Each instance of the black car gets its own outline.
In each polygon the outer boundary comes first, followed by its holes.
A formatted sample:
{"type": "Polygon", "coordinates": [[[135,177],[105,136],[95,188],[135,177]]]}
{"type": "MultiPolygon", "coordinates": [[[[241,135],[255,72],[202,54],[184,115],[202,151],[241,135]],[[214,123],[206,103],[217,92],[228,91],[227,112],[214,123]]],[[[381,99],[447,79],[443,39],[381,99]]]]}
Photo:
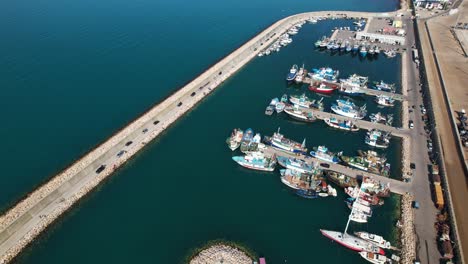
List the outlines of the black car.
{"type": "Polygon", "coordinates": [[[329,164],[325,163],[320,163],[320,166],[325,168],[329,168],[331,166],[329,164]]]}
{"type": "Polygon", "coordinates": [[[132,141],[128,141],[125,145],[126,146],[130,146],[133,142],[132,141]]]}
{"type": "Polygon", "coordinates": [[[156,125],[161,121],[157,120],[152,123],[155,125],[156,125]]]}
{"type": "Polygon", "coordinates": [[[122,150],[117,153],[117,157],[120,157],[128,151],[122,150]]]}
{"type": "Polygon", "coordinates": [[[96,171],[97,175],[98,174],[103,171],[106,167],[106,165],[101,165],[96,171]]]}
{"type": "Polygon", "coordinates": [[[410,163],[410,167],[411,169],[415,169],[415,167],[416,167],[414,163],[410,163]]]}
{"type": "Polygon", "coordinates": [[[142,133],[143,132],[144,133],[148,132],[148,129],[147,128],[143,129],[142,133]]]}

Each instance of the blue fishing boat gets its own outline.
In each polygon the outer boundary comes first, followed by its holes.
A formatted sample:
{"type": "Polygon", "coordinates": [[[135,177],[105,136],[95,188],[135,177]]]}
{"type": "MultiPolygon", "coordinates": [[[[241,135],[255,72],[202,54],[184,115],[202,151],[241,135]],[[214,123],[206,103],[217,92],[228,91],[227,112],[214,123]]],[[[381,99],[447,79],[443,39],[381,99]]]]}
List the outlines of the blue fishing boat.
{"type": "Polygon", "coordinates": [[[339,74],[339,70],[335,70],[329,67],[322,67],[324,68],[315,69],[317,68],[312,69],[313,73],[312,73],[307,74],[315,80],[319,81],[336,82],[339,74]]]}
{"type": "Polygon", "coordinates": [[[284,135],[280,134],[280,128],[278,128],[278,131],[274,133],[272,137],[265,136],[263,141],[267,144],[271,145],[271,146],[280,150],[292,153],[296,153],[305,154],[307,153],[307,149],[305,146],[305,138],[302,144],[301,144],[297,142],[290,139],[284,137],[284,135]]]}
{"type": "Polygon", "coordinates": [[[325,161],[333,163],[338,163],[339,161],[337,154],[330,152],[327,147],[323,146],[319,146],[314,148],[313,149],[310,153],[311,156],[319,159],[325,161]]]}
{"type": "Polygon", "coordinates": [[[365,45],[362,45],[360,49],[360,54],[363,58],[364,57],[367,55],[367,49],[365,45]]]}
{"type": "Polygon", "coordinates": [[[286,78],[287,81],[290,82],[294,81],[297,75],[298,71],[298,67],[295,63],[290,70],[286,78]]]}
{"type": "Polygon", "coordinates": [[[266,171],[272,171],[275,169],[276,161],[275,157],[268,157],[264,156],[264,154],[260,152],[249,152],[247,155],[243,156],[236,156],[232,157],[233,160],[243,167],[255,170],[266,171]]]}
{"type": "Polygon", "coordinates": [[[394,84],[390,84],[383,82],[385,81],[382,81],[378,82],[374,82],[375,85],[371,87],[373,89],[382,91],[395,93],[395,86],[394,84]]]}
{"type": "Polygon", "coordinates": [[[288,169],[290,169],[298,171],[302,173],[312,173],[315,171],[315,167],[305,162],[304,160],[295,158],[289,158],[282,156],[278,156],[277,159],[278,163],[282,166],[288,169]]]}
{"type": "Polygon", "coordinates": [[[355,43],[357,44],[354,44],[352,48],[352,52],[358,52],[359,50],[359,44],[355,43]]]}
{"type": "Polygon", "coordinates": [[[328,118],[324,119],[324,121],[328,126],[342,130],[348,131],[352,131],[354,132],[359,130],[359,129],[352,121],[344,120],[339,120],[333,117],[332,118],[328,118]]]}
{"type": "Polygon", "coordinates": [[[337,104],[333,104],[331,108],[332,111],[339,115],[359,119],[363,119],[366,115],[367,113],[365,104],[363,107],[358,107],[353,103],[352,102],[339,99],[338,101],[337,99],[337,104]]]}
{"type": "Polygon", "coordinates": [[[300,189],[296,191],[296,194],[300,196],[301,197],[308,199],[314,199],[319,197],[318,193],[315,190],[309,189],[306,190],[300,189]]]}
{"type": "Polygon", "coordinates": [[[365,93],[360,87],[356,86],[347,85],[343,83],[341,83],[340,87],[338,90],[339,93],[344,94],[348,96],[361,96],[365,94],[365,93]]]}

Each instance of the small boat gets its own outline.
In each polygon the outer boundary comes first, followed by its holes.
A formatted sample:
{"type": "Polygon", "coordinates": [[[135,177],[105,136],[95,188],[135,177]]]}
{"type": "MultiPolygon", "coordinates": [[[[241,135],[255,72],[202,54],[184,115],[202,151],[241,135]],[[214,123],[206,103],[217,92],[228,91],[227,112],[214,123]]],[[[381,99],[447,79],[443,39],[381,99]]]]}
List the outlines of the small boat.
{"type": "Polygon", "coordinates": [[[314,44],[315,47],[318,48],[319,48],[323,40],[317,40],[314,44]]]}
{"type": "Polygon", "coordinates": [[[236,150],[240,145],[243,137],[243,131],[239,128],[237,128],[232,131],[231,136],[226,139],[226,142],[229,147],[232,151],[236,150]]]}
{"type": "Polygon", "coordinates": [[[319,100],[311,100],[304,94],[300,95],[302,96],[293,96],[295,95],[290,96],[289,100],[291,103],[300,107],[307,108],[312,108],[320,110],[323,110],[323,98],[322,98],[319,100]]]}
{"type": "Polygon", "coordinates": [[[289,95],[285,94],[281,97],[281,100],[280,101],[284,103],[287,103],[288,101],[288,96],[289,95]]]}
{"type": "Polygon", "coordinates": [[[387,56],[385,57],[391,58],[396,57],[397,54],[396,51],[392,50],[387,50],[383,53],[387,56]]]}
{"type": "Polygon", "coordinates": [[[367,111],[366,110],[366,106],[358,107],[351,102],[338,99],[337,104],[333,104],[331,108],[332,111],[339,115],[359,119],[363,119],[366,115],[367,111]]]}
{"type": "Polygon", "coordinates": [[[374,54],[377,55],[380,53],[380,48],[378,46],[374,46],[374,54]]]}
{"type": "Polygon", "coordinates": [[[309,122],[315,122],[317,119],[313,114],[312,112],[307,112],[300,109],[299,110],[299,106],[295,104],[294,106],[289,106],[284,109],[285,113],[289,115],[292,118],[300,121],[309,122]]]}
{"type": "Polygon", "coordinates": [[[369,55],[374,55],[375,53],[374,47],[370,47],[368,51],[369,55]]]}
{"type": "Polygon", "coordinates": [[[270,102],[270,104],[268,105],[275,107],[276,105],[279,101],[279,99],[277,98],[273,98],[270,102]]]}
{"type": "Polygon", "coordinates": [[[378,264],[384,264],[388,262],[389,260],[386,256],[379,254],[373,253],[371,252],[361,251],[359,254],[366,260],[371,263],[378,264]]]}
{"type": "Polygon", "coordinates": [[[345,51],[346,47],[346,43],[345,42],[341,42],[340,46],[339,50],[340,48],[340,51],[345,51]]]}
{"type": "Polygon", "coordinates": [[[350,131],[354,132],[359,130],[359,129],[352,121],[344,120],[339,120],[333,117],[332,118],[328,118],[324,119],[324,121],[328,126],[339,129],[343,130],[350,131]]]}
{"type": "Polygon", "coordinates": [[[369,162],[368,162],[362,157],[358,156],[354,157],[342,156],[340,157],[343,162],[349,166],[360,169],[360,170],[367,171],[369,166],[369,162]]]}
{"type": "Polygon", "coordinates": [[[282,169],[280,170],[281,178],[281,182],[287,186],[295,190],[304,189],[308,189],[311,187],[309,182],[310,182],[309,178],[313,175],[301,173],[295,170],[289,169],[282,169]]]}
{"type": "Polygon", "coordinates": [[[346,46],[345,51],[347,52],[351,52],[352,51],[352,47],[350,43],[348,42],[350,41],[346,41],[346,45],[345,43],[346,46]]]}
{"type": "Polygon", "coordinates": [[[326,94],[331,94],[336,89],[329,86],[328,86],[322,82],[320,83],[316,83],[309,86],[309,90],[312,91],[319,93],[326,94]]]}
{"type": "Polygon", "coordinates": [[[365,143],[371,146],[379,148],[386,148],[389,146],[390,140],[390,133],[386,133],[378,130],[374,129],[366,133],[365,143]]]}
{"type": "Polygon", "coordinates": [[[278,163],[285,168],[295,170],[302,173],[312,173],[315,171],[315,167],[309,164],[303,160],[301,159],[293,158],[289,158],[281,156],[278,156],[277,159],[278,163]]]}
{"type": "Polygon", "coordinates": [[[350,220],[354,222],[361,223],[367,223],[368,221],[368,216],[365,214],[361,212],[357,211],[352,211],[350,215],[350,220]]]}
{"type": "Polygon", "coordinates": [[[290,139],[284,137],[284,135],[280,134],[280,128],[278,128],[278,131],[274,133],[272,137],[265,136],[263,141],[267,144],[269,144],[273,147],[290,153],[296,153],[305,154],[307,153],[307,149],[305,146],[305,138],[302,144],[299,143],[290,139]]]}
{"type": "Polygon", "coordinates": [[[274,112],[275,108],[273,106],[269,105],[270,106],[267,106],[265,111],[265,115],[271,116],[274,112]]]}
{"type": "Polygon", "coordinates": [[[365,232],[355,232],[354,234],[358,237],[365,240],[370,242],[382,248],[386,249],[390,249],[392,248],[391,243],[387,241],[381,236],[376,235],[365,232]]]}
{"type": "Polygon", "coordinates": [[[285,109],[286,105],[284,102],[279,102],[275,105],[275,109],[277,113],[280,113],[285,109]]]}
{"type": "Polygon", "coordinates": [[[369,117],[371,121],[371,122],[376,123],[388,125],[391,125],[393,121],[393,115],[391,114],[386,115],[386,116],[381,113],[382,112],[378,112],[376,113],[372,113],[369,117]]]}
{"type": "Polygon", "coordinates": [[[354,187],[358,185],[358,183],[356,179],[346,175],[336,172],[332,171],[328,171],[327,170],[326,175],[330,181],[331,181],[340,187],[345,188],[350,187],[354,187]]]}
{"type": "Polygon", "coordinates": [[[340,161],[337,154],[330,152],[327,147],[323,146],[319,146],[314,148],[313,149],[310,153],[311,156],[324,161],[333,163],[337,163],[340,161]]]}
{"type": "Polygon", "coordinates": [[[296,191],[296,194],[300,196],[301,197],[308,199],[312,199],[320,197],[319,196],[319,195],[315,190],[311,189],[303,190],[304,189],[300,189],[296,191]]]}
{"type": "Polygon", "coordinates": [[[360,96],[364,95],[364,92],[360,87],[356,86],[352,86],[346,85],[342,83],[339,89],[338,88],[338,92],[344,94],[348,96],[360,96]]]}
{"type": "Polygon", "coordinates": [[[255,170],[266,171],[272,171],[275,169],[276,161],[275,157],[265,157],[263,153],[259,152],[250,152],[244,156],[236,156],[232,157],[233,160],[243,167],[255,170]]]}
{"type": "Polygon", "coordinates": [[[339,75],[339,71],[337,70],[335,70],[329,67],[321,67],[323,68],[315,69],[314,67],[313,72],[314,73],[309,73],[309,76],[314,79],[314,80],[319,81],[336,82],[339,75]]]}
{"type": "Polygon", "coordinates": [[[298,34],[299,31],[298,30],[296,27],[294,27],[290,28],[287,32],[287,34],[291,35],[295,35],[298,34]]]}
{"type": "Polygon", "coordinates": [[[305,69],[303,64],[302,66],[299,70],[294,80],[297,84],[299,84],[303,82],[303,80],[305,73],[305,69]]]}
{"type": "Polygon", "coordinates": [[[384,106],[394,106],[394,104],[395,100],[392,98],[388,96],[382,95],[377,95],[375,100],[377,104],[384,106]]]}
{"type": "Polygon", "coordinates": [[[352,52],[355,52],[359,51],[359,44],[355,43],[352,48],[352,52]]]}
{"type": "Polygon", "coordinates": [[[373,86],[370,88],[377,90],[388,92],[395,93],[395,85],[393,84],[389,84],[382,81],[378,82],[374,82],[375,86],[373,86]]]}
{"type": "Polygon", "coordinates": [[[290,82],[294,81],[297,75],[298,69],[298,67],[295,63],[290,70],[286,78],[287,81],[290,82]]]}
{"type": "Polygon", "coordinates": [[[363,58],[364,57],[367,55],[367,50],[365,46],[366,45],[362,45],[360,49],[360,54],[363,58]]]}
{"type": "Polygon", "coordinates": [[[325,40],[322,40],[320,45],[319,47],[320,49],[324,49],[327,48],[329,41],[327,39],[323,39],[325,40]]]}

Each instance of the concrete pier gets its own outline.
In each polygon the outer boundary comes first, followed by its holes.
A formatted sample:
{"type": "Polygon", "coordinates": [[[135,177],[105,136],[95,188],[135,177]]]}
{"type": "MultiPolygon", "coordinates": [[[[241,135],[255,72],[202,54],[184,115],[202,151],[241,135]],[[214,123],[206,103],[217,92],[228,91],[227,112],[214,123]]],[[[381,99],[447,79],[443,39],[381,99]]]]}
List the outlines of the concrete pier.
{"type": "Polygon", "coordinates": [[[314,109],[308,109],[302,108],[302,110],[306,112],[311,113],[318,119],[322,120],[330,118],[335,118],[339,120],[343,120],[352,121],[357,127],[369,130],[373,129],[377,129],[383,131],[388,132],[395,136],[403,138],[408,137],[410,133],[409,129],[397,128],[390,126],[378,123],[374,123],[369,121],[364,120],[360,120],[335,114],[314,109]]]}
{"type": "Polygon", "coordinates": [[[272,157],[275,153],[277,157],[278,156],[282,156],[286,157],[297,158],[305,160],[308,164],[315,163],[315,164],[324,163],[329,164],[330,167],[325,169],[340,173],[345,174],[351,177],[356,178],[363,176],[369,177],[379,181],[384,184],[389,184],[391,192],[402,195],[410,191],[411,185],[407,183],[394,179],[382,176],[372,173],[356,169],[338,164],[328,162],[312,157],[308,156],[306,157],[302,155],[300,156],[295,155],[284,152],[269,146],[268,146],[262,151],[267,155],[272,157]]]}
{"type": "Polygon", "coordinates": [[[35,190],[0,217],[0,264],[11,261],[28,244],[75,203],[99,184],[138,152],[149,142],[158,136],[170,125],[204,98],[228,78],[251,60],[263,49],[274,42],[282,34],[295,24],[302,21],[318,17],[325,17],[346,18],[393,17],[397,12],[379,13],[336,11],[322,11],[298,14],[280,20],[269,27],[208,69],[199,76],[126,126],[103,143],[35,190]],[[103,170],[97,171],[102,165],[106,165],[103,170]],[[116,155],[122,151],[125,151],[120,155],[116,155]]]}

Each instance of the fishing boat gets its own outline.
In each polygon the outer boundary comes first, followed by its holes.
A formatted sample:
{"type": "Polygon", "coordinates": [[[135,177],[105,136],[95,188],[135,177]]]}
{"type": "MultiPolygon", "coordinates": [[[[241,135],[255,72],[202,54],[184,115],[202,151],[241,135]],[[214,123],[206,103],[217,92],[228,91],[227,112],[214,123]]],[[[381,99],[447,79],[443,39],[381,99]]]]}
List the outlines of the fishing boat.
{"type": "Polygon", "coordinates": [[[244,156],[235,156],[231,158],[240,165],[246,168],[263,171],[272,171],[275,169],[276,161],[275,157],[266,157],[263,153],[259,152],[250,152],[244,156]]]}
{"type": "Polygon", "coordinates": [[[311,186],[310,182],[311,184],[312,178],[311,180],[312,175],[299,172],[295,170],[289,169],[282,169],[280,170],[281,178],[281,182],[287,186],[291,188],[296,190],[303,189],[309,189],[311,186]]]}
{"type": "Polygon", "coordinates": [[[359,130],[359,129],[352,121],[344,120],[339,120],[333,117],[332,118],[328,118],[324,119],[324,121],[328,126],[339,129],[347,131],[351,131],[354,132],[359,130]]]}
{"type": "Polygon", "coordinates": [[[268,105],[275,107],[276,105],[279,101],[279,99],[277,98],[273,98],[270,102],[270,104],[268,105]]]}
{"type": "Polygon", "coordinates": [[[286,105],[285,103],[280,101],[281,102],[279,102],[275,105],[275,109],[277,113],[280,113],[285,109],[286,105]]]}
{"type": "Polygon", "coordinates": [[[346,41],[346,46],[345,51],[347,52],[351,52],[352,51],[352,47],[350,43],[348,42],[350,41],[346,41]]]}
{"type": "Polygon", "coordinates": [[[296,153],[305,154],[307,153],[307,149],[305,146],[305,138],[302,144],[292,140],[284,137],[285,136],[280,133],[280,128],[278,128],[278,131],[274,133],[272,137],[265,136],[264,139],[265,143],[269,144],[273,147],[277,149],[292,153],[296,153]]]}
{"type": "Polygon", "coordinates": [[[385,54],[387,58],[391,58],[396,57],[397,54],[396,51],[392,50],[387,50],[383,53],[385,54]]]}
{"type": "Polygon", "coordinates": [[[335,41],[329,41],[327,44],[326,48],[329,50],[332,50],[335,44],[335,41]]]}
{"type": "Polygon", "coordinates": [[[328,42],[329,44],[329,40],[326,39],[322,41],[319,47],[320,49],[324,49],[327,48],[328,42]]]}
{"type": "Polygon", "coordinates": [[[374,129],[366,133],[365,143],[371,146],[378,148],[386,148],[389,146],[390,140],[390,133],[386,133],[376,129],[374,129]]]}
{"type": "Polygon", "coordinates": [[[314,83],[309,86],[309,90],[312,91],[319,93],[326,94],[331,94],[336,89],[322,82],[319,83],[314,83]]]}
{"type": "Polygon", "coordinates": [[[362,76],[355,74],[353,74],[348,77],[349,78],[344,79],[340,79],[340,82],[348,86],[355,86],[359,88],[366,88],[367,83],[368,81],[368,77],[362,76]]]}
{"type": "MultiPolygon", "coordinates": [[[[320,229],[320,232],[326,237],[336,242],[345,247],[355,251],[362,252],[372,252],[381,254],[385,254],[384,250],[376,246],[369,242],[354,236],[346,233],[347,227],[344,233],[340,232],[320,229]]],[[[349,225],[349,220],[348,223],[349,225]]]]}
{"type": "Polygon", "coordinates": [[[301,159],[293,158],[289,158],[281,156],[278,156],[277,159],[278,163],[285,168],[295,170],[302,173],[312,173],[315,171],[315,167],[309,164],[303,160],[301,159]]]}
{"type": "Polygon", "coordinates": [[[290,70],[286,78],[287,81],[290,82],[294,81],[297,75],[298,71],[298,67],[295,63],[290,70]]]}
{"type": "Polygon", "coordinates": [[[360,87],[356,86],[352,86],[342,83],[341,82],[340,87],[338,90],[339,93],[349,96],[360,96],[364,95],[364,92],[360,87]]]}
{"type": "Polygon", "coordinates": [[[297,84],[299,84],[303,82],[303,79],[306,73],[304,64],[302,66],[297,73],[297,74],[294,80],[297,84]]]}
{"type": "Polygon", "coordinates": [[[369,177],[364,177],[361,185],[361,189],[365,192],[371,195],[376,195],[379,197],[386,197],[390,196],[390,187],[389,183],[385,184],[383,184],[379,181],[376,180],[369,177]]]}
{"type": "Polygon", "coordinates": [[[388,262],[389,262],[389,260],[386,256],[379,254],[374,253],[370,252],[362,251],[358,253],[361,255],[362,259],[363,258],[369,262],[371,263],[378,264],[384,264],[388,262]]]}
{"type": "Polygon", "coordinates": [[[374,113],[369,116],[370,120],[374,123],[378,123],[382,124],[391,125],[393,121],[393,116],[394,115],[390,114],[386,116],[381,113],[382,112],[376,112],[378,113],[374,113]]]}
{"type": "Polygon", "coordinates": [[[296,105],[286,107],[284,110],[284,112],[290,116],[292,118],[300,121],[309,122],[315,122],[317,119],[313,114],[312,112],[307,112],[300,109],[298,105],[294,104],[296,105]]]}
{"type": "Polygon", "coordinates": [[[317,40],[314,45],[315,45],[316,48],[319,48],[321,46],[323,39],[321,40],[317,40]]]}
{"type": "Polygon", "coordinates": [[[301,197],[308,199],[314,199],[319,197],[318,193],[315,190],[309,189],[306,190],[300,189],[296,191],[296,194],[300,196],[301,197]]]}
{"type": "Polygon", "coordinates": [[[369,202],[369,204],[375,206],[384,204],[384,200],[380,199],[377,195],[372,195],[365,192],[362,192],[360,187],[356,186],[357,187],[349,187],[344,189],[345,193],[349,195],[351,198],[356,199],[360,198],[362,202],[362,200],[369,202]]]}
{"type": "Polygon", "coordinates": [[[283,94],[283,96],[282,96],[280,101],[286,104],[287,102],[288,104],[288,95],[287,94],[283,94]]]}
{"type": "Polygon", "coordinates": [[[362,45],[360,48],[360,51],[359,52],[362,57],[365,57],[367,54],[367,50],[365,46],[366,45],[362,45]]]}
{"type": "Polygon", "coordinates": [[[372,210],[369,205],[370,205],[367,201],[363,200],[364,203],[367,203],[367,205],[360,202],[360,199],[348,199],[345,201],[349,208],[352,209],[354,208],[355,210],[356,211],[361,213],[366,216],[367,216],[367,218],[372,216],[372,210]]]}
{"type": "Polygon", "coordinates": [[[341,100],[343,99],[338,99],[336,104],[333,104],[331,108],[332,111],[339,115],[359,119],[363,119],[367,113],[365,104],[363,107],[358,107],[348,100],[349,101],[341,100]]]}
{"type": "Polygon", "coordinates": [[[328,171],[325,173],[329,180],[331,181],[340,187],[345,188],[350,187],[354,187],[358,185],[358,183],[356,179],[346,175],[336,172],[332,171],[328,171]]]}
{"type": "Polygon", "coordinates": [[[287,34],[291,35],[295,35],[298,34],[299,31],[298,30],[296,27],[294,27],[290,28],[287,32],[287,34]]]}
{"type": "Polygon", "coordinates": [[[357,43],[355,43],[352,48],[352,52],[356,52],[359,51],[359,44],[357,43]]]}
{"type": "Polygon", "coordinates": [[[379,47],[375,45],[374,47],[374,51],[375,55],[381,54],[380,53],[380,48],[379,47]]]}
{"type": "Polygon", "coordinates": [[[312,108],[320,110],[323,110],[323,98],[322,98],[319,100],[311,100],[304,94],[300,95],[302,96],[293,96],[295,95],[290,96],[289,100],[292,104],[297,105],[300,107],[307,108],[312,108]]]}
{"type": "Polygon", "coordinates": [[[389,84],[382,81],[378,82],[374,82],[375,85],[371,87],[373,89],[382,91],[395,93],[395,85],[393,84],[389,84]]]}
{"type": "Polygon", "coordinates": [[[369,166],[369,162],[367,162],[364,158],[359,156],[354,157],[344,156],[340,156],[341,160],[349,166],[360,169],[360,170],[367,171],[369,166]]]}
{"type": "Polygon", "coordinates": [[[270,105],[266,107],[265,111],[265,115],[266,115],[270,116],[274,113],[275,109],[273,106],[270,105]]]}
{"type": "Polygon", "coordinates": [[[319,147],[314,147],[312,151],[310,153],[311,156],[319,159],[325,161],[333,163],[338,163],[339,161],[338,155],[329,151],[327,147],[323,146],[317,146],[319,147]]]}
{"type": "Polygon", "coordinates": [[[369,56],[370,55],[374,55],[375,53],[374,47],[370,47],[368,51],[369,56]]]}
{"type": "Polygon", "coordinates": [[[323,67],[318,69],[314,68],[312,71],[314,72],[308,74],[310,77],[317,81],[321,81],[336,82],[339,75],[339,71],[337,70],[333,70],[332,68],[328,67],[323,67]]]}
{"type": "Polygon", "coordinates": [[[236,150],[240,145],[243,137],[243,131],[239,128],[237,128],[233,130],[230,136],[226,140],[226,142],[229,147],[232,151],[236,150]]]}
{"type": "Polygon", "coordinates": [[[241,141],[240,150],[243,152],[248,151],[249,149],[250,144],[254,136],[254,133],[252,129],[250,128],[249,128],[244,131],[243,136],[241,141]]]}
{"type": "Polygon", "coordinates": [[[355,232],[354,234],[358,237],[365,240],[370,242],[377,246],[378,246],[385,249],[390,249],[392,248],[391,243],[387,241],[381,236],[364,232],[360,231],[362,232],[355,232]]]}
{"type": "Polygon", "coordinates": [[[343,40],[340,44],[340,49],[339,47],[340,51],[345,51],[346,47],[346,44],[343,40]]]}
{"type": "Polygon", "coordinates": [[[377,95],[375,100],[377,104],[384,106],[394,106],[394,104],[395,100],[392,98],[388,96],[382,95],[377,95]]]}

